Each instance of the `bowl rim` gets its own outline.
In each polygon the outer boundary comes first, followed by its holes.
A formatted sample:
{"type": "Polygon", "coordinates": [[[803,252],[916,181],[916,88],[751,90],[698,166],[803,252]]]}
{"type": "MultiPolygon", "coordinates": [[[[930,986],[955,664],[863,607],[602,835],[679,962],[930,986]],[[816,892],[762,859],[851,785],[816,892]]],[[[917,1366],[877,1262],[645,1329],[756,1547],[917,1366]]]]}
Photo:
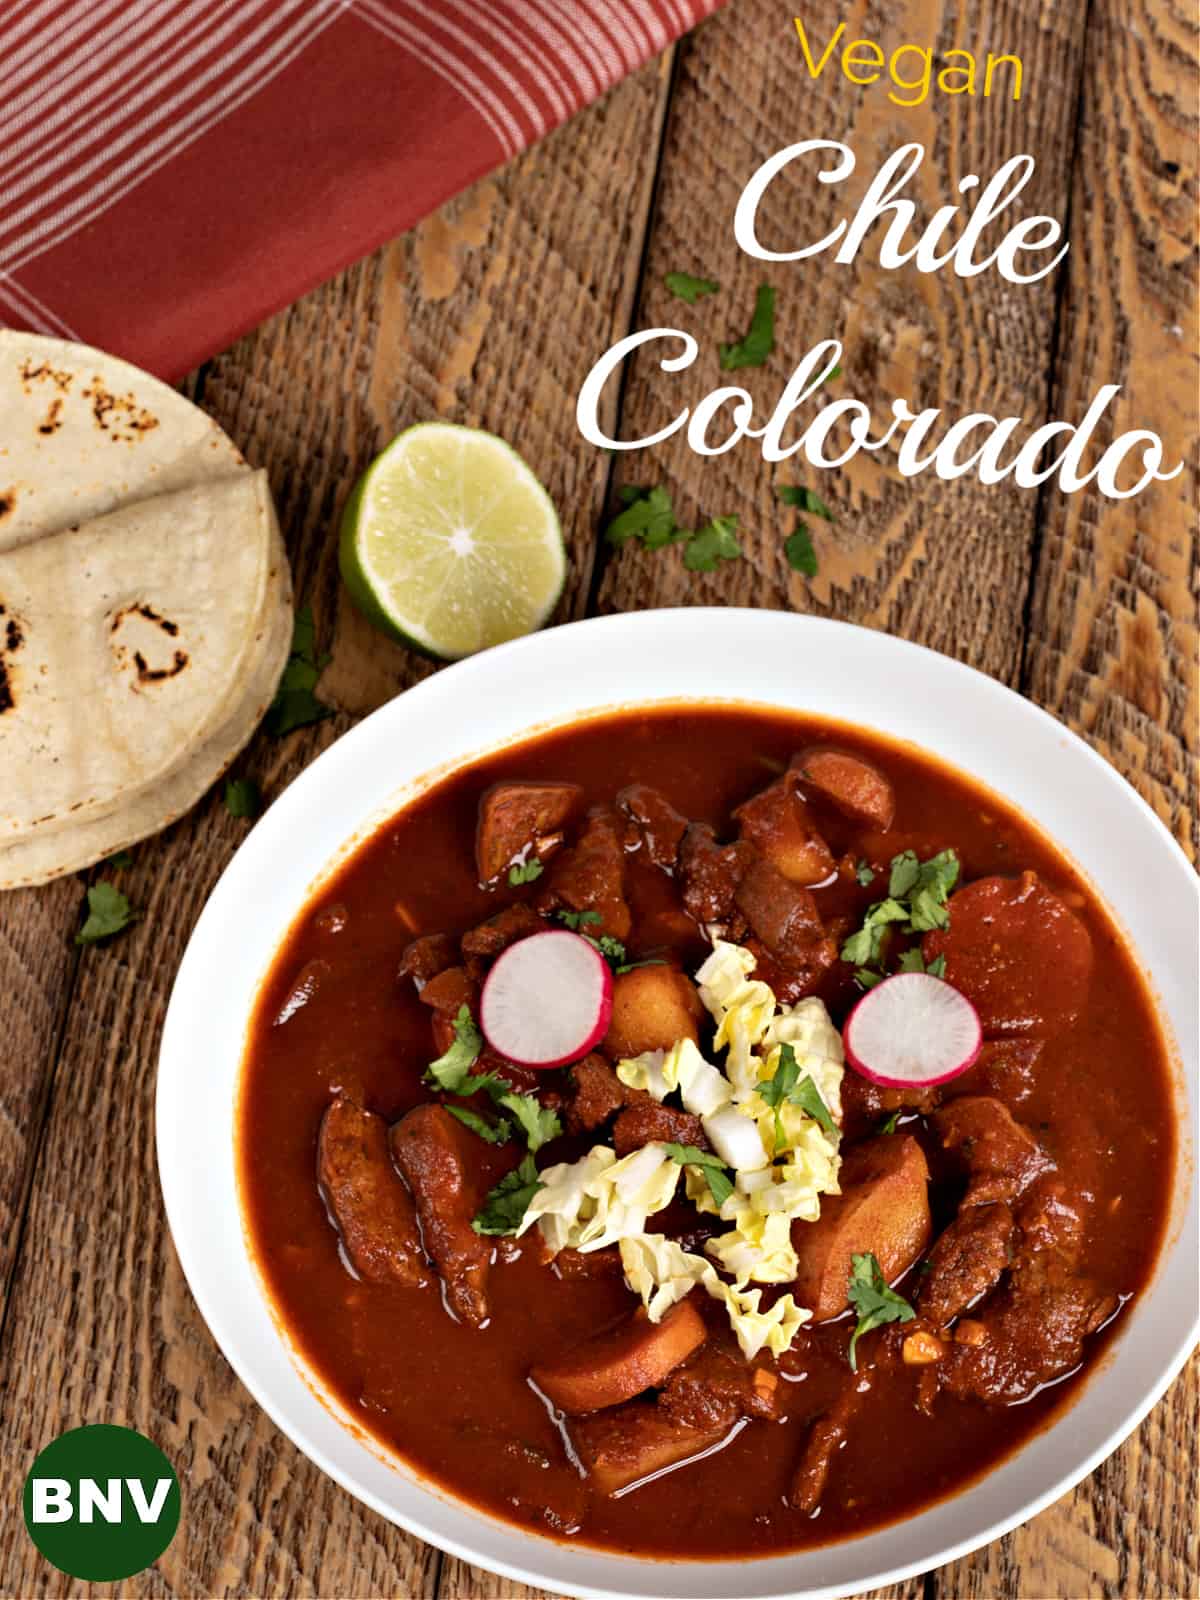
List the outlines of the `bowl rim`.
{"type": "MultiPolygon", "coordinates": [[[[1047,734],[1070,752],[1069,761],[1102,776],[1099,785],[1167,850],[1172,893],[1200,906],[1200,887],[1185,854],[1160,818],[1099,753],[1049,713],[994,678],[927,647],[856,625],[802,614],[742,608],[680,607],[591,618],[523,638],[465,660],[419,683],[364,718],[311,762],[253,829],[219,878],[197,922],[178,970],[163,1029],[156,1099],[156,1138],[160,1179],[168,1223],[190,1290],[219,1347],[258,1405],[318,1468],[390,1521],[443,1550],[508,1577],[572,1594],[618,1600],[642,1594],[768,1596],[803,1595],[812,1600],[826,1600],[907,1579],[977,1550],[1030,1518],[1081,1481],[1138,1426],[1180,1370],[1200,1335],[1200,1304],[1190,1324],[1185,1323],[1130,1407],[1121,1402],[1118,1416],[1097,1444],[1034,1496],[994,1520],[915,1558],[865,1568],[852,1579],[792,1587],[776,1569],[764,1587],[752,1574],[826,1558],[893,1535],[902,1523],[791,1555],[692,1563],[623,1556],[519,1531],[427,1481],[412,1467],[386,1458],[386,1468],[404,1484],[400,1499],[433,1498],[468,1520],[464,1531],[429,1524],[427,1506],[397,1505],[362,1480],[365,1472],[345,1467],[280,1403],[244,1347],[238,1327],[202,1259],[198,1216],[179,1162],[187,1107],[188,1029],[196,1014],[195,985],[203,985],[205,962],[227,953],[221,941],[260,865],[293,823],[301,822],[308,799],[342,769],[350,769],[393,724],[436,711],[438,700],[469,695],[473,676],[486,697],[490,685],[549,654],[582,654],[603,638],[606,653],[622,633],[640,635],[647,644],[695,649],[701,640],[711,656],[716,632],[752,628],[763,637],[811,639],[815,646],[894,657],[897,667],[957,685],[984,713],[990,703],[1047,734]],[[574,1581],[548,1560],[552,1550],[620,1574],[619,1583],[574,1581]],[[631,1580],[682,1573],[734,1577],[731,1585],[633,1587],[631,1580]],[[489,1537],[511,1545],[514,1534],[529,1551],[528,1558],[481,1547],[489,1537]]],[[[563,726],[606,708],[691,701],[698,706],[728,699],[803,713],[803,703],[765,691],[754,694],[674,693],[659,697],[610,695],[548,718],[522,722],[503,736],[477,743],[446,762],[434,762],[388,793],[348,831],[291,904],[291,913],[263,936],[268,954],[251,987],[251,1003],[286,933],[322,880],[413,794],[460,766],[550,726],[563,726]]],[[[1186,1124],[1180,1128],[1175,1218],[1164,1242],[1151,1286],[1158,1282],[1164,1261],[1196,1232],[1196,1172],[1186,1124]],[[1181,1180],[1187,1163],[1192,1181],[1181,1180]]],[[[295,1354],[263,1287],[245,1233],[235,1178],[234,1206],[238,1214],[240,1241],[274,1332],[301,1380],[349,1438],[357,1431],[295,1354]]],[[[939,749],[934,757],[1019,805],[1012,793],[939,749]]],[[[910,736],[859,716],[810,708],[810,714],[836,716],[902,741],[910,736]]],[[[1004,1463],[960,1493],[935,1503],[943,1508],[960,1504],[1005,1469],[1004,1463]]],[[[1061,1417],[1008,1460],[1014,1461],[1057,1430],[1061,1417]]],[[[1177,1018],[1155,994],[1167,1036],[1177,1018]]],[[[242,1059],[239,1051],[231,1110],[235,1120],[242,1059]]],[[[379,1459],[382,1447],[359,1436],[355,1442],[379,1459]]],[[[1051,833],[1056,846],[1074,860],[1071,844],[1051,833]]],[[[1098,883],[1096,887],[1118,924],[1123,923],[1098,883]]],[[[1179,1102],[1197,1092],[1180,1081],[1179,1102]]],[[[1088,1389],[1102,1381],[1099,1371],[1090,1378],[1088,1389]]],[[[242,1017],[242,1044],[251,1013],[242,1017]]],[[[1180,1050],[1178,1024],[1173,1043],[1180,1050]]]]}

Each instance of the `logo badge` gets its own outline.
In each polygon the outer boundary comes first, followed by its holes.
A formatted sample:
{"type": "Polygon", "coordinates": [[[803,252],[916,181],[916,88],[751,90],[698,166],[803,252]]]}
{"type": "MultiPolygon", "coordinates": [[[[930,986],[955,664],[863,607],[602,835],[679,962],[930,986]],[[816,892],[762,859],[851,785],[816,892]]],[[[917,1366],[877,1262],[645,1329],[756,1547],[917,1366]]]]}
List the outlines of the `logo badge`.
{"type": "Polygon", "coordinates": [[[180,1491],[176,1473],[162,1450],[136,1431],[116,1425],[98,1424],[73,1429],[52,1442],[37,1457],[24,1483],[23,1514],[30,1537],[44,1557],[66,1575],[89,1582],[112,1582],[131,1577],[147,1568],[169,1547],[180,1519],[180,1491]]]}

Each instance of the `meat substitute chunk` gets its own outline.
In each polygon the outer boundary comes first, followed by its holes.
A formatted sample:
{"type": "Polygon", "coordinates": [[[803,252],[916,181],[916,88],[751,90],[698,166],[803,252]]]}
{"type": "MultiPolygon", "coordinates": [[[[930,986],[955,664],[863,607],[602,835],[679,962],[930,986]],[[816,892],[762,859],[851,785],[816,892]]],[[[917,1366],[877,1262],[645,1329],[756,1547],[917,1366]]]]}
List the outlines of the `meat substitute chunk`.
{"type": "Polygon", "coordinates": [[[677,1423],[686,1427],[729,1430],[740,1419],[778,1420],[782,1414],[779,1378],[772,1365],[749,1361],[736,1349],[710,1340],[692,1357],[672,1373],[658,1397],[658,1406],[677,1423]]]}
{"type": "Polygon", "coordinates": [[[789,771],[738,807],[732,814],[739,824],[739,836],[769,861],[789,880],[805,886],[821,882],[835,873],[836,865],[828,846],[816,827],[798,790],[796,773],[789,771]]]}
{"type": "Polygon", "coordinates": [[[870,1381],[861,1375],[855,1387],[843,1391],[827,1412],[817,1417],[812,1423],[789,1490],[788,1501],[794,1508],[810,1515],[815,1512],[824,1494],[834,1459],[849,1437],[849,1431],[870,1381]]]}
{"type": "Polygon", "coordinates": [[[407,1113],[390,1131],[391,1150],[413,1193],[425,1247],[443,1282],[447,1304],[458,1320],[479,1327],[488,1317],[486,1286],[492,1245],[472,1229],[471,1223],[483,1199],[478,1167],[471,1147],[474,1136],[441,1105],[425,1104],[407,1113]]]}
{"type": "Polygon", "coordinates": [[[944,1086],[945,1098],[982,1094],[998,1098],[1010,1106],[1019,1105],[1033,1093],[1040,1058],[1044,1049],[1044,1040],[1030,1038],[1013,1037],[985,1041],[973,1066],[944,1086]]]}
{"type": "Polygon", "coordinates": [[[755,958],[754,977],[769,986],[780,1004],[790,1005],[818,991],[823,976],[837,959],[837,942],[831,937],[810,946],[803,959],[786,964],[778,960],[754,935],[743,935],[739,941],[755,958]]]}
{"type": "Polygon", "coordinates": [[[893,1281],[917,1260],[930,1239],[931,1221],[927,1196],[928,1168],[919,1144],[910,1135],[885,1135],[848,1148],[840,1170],[841,1195],[822,1197],[819,1220],[812,1223],[797,1220],[792,1226],[792,1240],[800,1265],[792,1291],[798,1303],[811,1309],[817,1323],[835,1317],[847,1308],[852,1254],[873,1252],[888,1283],[893,1281]]]}
{"type": "Polygon", "coordinates": [[[897,1111],[911,1111],[927,1116],[942,1102],[943,1086],[922,1087],[914,1085],[901,1087],[886,1087],[872,1083],[855,1071],[846,1070],[841,1087],[844,1135],[853,1141],[879,1131],[879,1125],[897,1111]]]}
{"type": "Polygon", "coordinates": [[[594,1489],[607,1498],[670,1466],[681,1464],[718,1444],[729,1430],[722,1428],[683,1428],[653,1402],[637,1401],[572,1422],[570,1429],[571,1439],[594,1489]]]}
{"type": "Polygon", "coordinates": [[[1000,1203],[966,1206],[937,1240],[927,1260],[915,1299],[918,1312],[937,1327],[944,1327],[994,1287],[1010,1262],[1015,1224],[1008,1204],[1000,1203]]]}
{"type": "Polygon", "coordinates": [[[1012,1404],[1029,1398],[1039,1387],[1064,1375],[1082,1362],[1084,1339],[1099,1328],[1117,1307],[1117,1297],[1088,1280],[1058,1269],[1031,1268],[1013,1273],[1010,1283],[993,1298],[979,1322],[985,1333],[979,1344],[953,1343],[938,1366],[939,1382],[952,1394],[993,1404],[1012,1404]]]}
{"type": "Polygon", "coordinates": [[[895,798],[891,783],[879,768],[861,756],[831,746],[813,746],[793,758],[791,765],[808,788],[826,800],[851,821],[882,831],[890,830],[895,814],[895,798]]]}
{"type": "Polygon", "coordinates": [[[422,1287],[428,1280],[413,1201],[390,1157],[385,1121],[343,1095],[334,1099],[323,1116],[318,1137],[318,1181],[349,1260],[360,1277],[371,1282],[393,1282],[408,1287],[422,1287]]]}
{"type": "Polygon", "coordinates": [[[492,883],[516,861],[532,855],[542,858],[539,844],[545,847],[566,825],[582,799],[582,790],[576,784],[511,781],[491,785],[480,798],[476,834],[476,859],[480,883],[492,883]]]}
{"type": "Polygon", "coordinates": [[[651,1098],[641,1103],[627,1107],[618,1114],[612,1130],[613,1147],[618,1157],[622,1157],[650,1143],[674,1142],[708,1150],[700,1118],[685,1111],[655,1103],[651,1098]]]}
{"type": "Polygon", "coordinates": [[[635,825],[636,835],[650,862],[668,872],[675,871],[679,848],[689,822],[656,790],[646,784],[636,783],[620,791],[617,796],[617,806],[635,825]]]}
{"type": "Polygon", "coordinates": [[[700,1023],[706,1014],[695,985],[685,973],[665,964],[642,966],[617,975],[613,983],[611,1023],[601,1046],[605,1055],[615,1061],[653,1050],[668,1049],[684,1037],[698,1044],[700,1023]]]}
{"type": "Polygon", "coordinates": [[[457,965],[459,958],[456,942],[452,936],[447,934],[432,934],[418,937],[408,944],[402,954],[398,970],[398,978],[412,977],[418,992],[431,980],[446,970],[457,965]]]}
{"type": "Polygon", "coordinates": [[[709,824],[691,823],[686,830],[679,849],[678,868],[684,906],[690,916],[703,927],[711,923],[728,925],[734,913],[734,899],[738,883],[754,857],[753,848],[742,841],[723,846],[717,844],[714,830],[709,824]]]}
{"type": "MultiPolygon", "coordinates": [[[[753,861],[741,879],[735,894],[735,903],[756,936],[781,965],[801,967],[808,963],[814,948],[828,942],[826,932],[812,895],[806,888],[784,876],[770,860],[760,858],[753,861]]],[[[836,949],[832,949],[826,966],[836,959],[836,949]]]]}
{"type": "Polygon", "coordinates": [[[537,898],[537,908],[543,912],[561,909],[596,912],[600,922],[587,925],[585,931],[594,938],[606,934],[622,941],[628,938],[633,923],[625,897],[625,859],[618,820],[613,812],[602,808],[589,812],[577,841],[558,856],[550,870],[545,887],[537,898]]]}
{"type": "Polygon", "coordinates": [[[491,960],[518,940],[545,929],[546,923],[531,907],[521,901],[506,908],[462,936],[461,946],[463,957],[491,960]]]}
{"type": "Polygon", "coordinates": [[[1073,1268],[1079,1259],[1084,1241],[1086,1201],[1057,1175],[1048,1175],[1037,1180],[1026,1192],[1018,1208],[1016,1262],[1019,1267],[1031,1264],[1037,1256],[1055,1258],[1061,1266],[1073,1268]]]}
{"type": "Polygon", "coordinates": [[[554,1361],[539,1364],[531,1370],[531,1379],[558,1409],[571,1416],[613,1407],[661,1384],[669,1374],[703,1344],[707,1336],[706,1324],[689,1296],[671,1308],[658,1323],[652,1323],[641,1306],[629,1318],[585,1341],[554,1361]]]}
{"type": "Polygon", "coordinates": [[[1031,1035],[1048,1038],[1075,1022],[1086,1000],[1092,962],[1091,938],[1084,923],[1029,870],[1018,878],[992,877],[980,879],[955,892],[949,900],[950,926],[925,935],[922,948],[927,963],[939,956],[945,957],[945,977],[976,1006],[985,1035],[1031,1035]]]}
{"type": "Polygon", "coordinates": [[[586,1252],[567,1247],[557,1252],[553,1257],[552,1264],[557,1274],[564,1279],[589,1279],[622,1276],[624,1268],[618,1247],[614,1245],[586,1252]]]}
{"type": "Polygon", "coordinates": [[[931,1121],[947,1152],[952,1152],[969,1181],[962,1203],[966,1206],[1016,1200],[1033,1181],[1051,1169],[1052,1164],[1031,1133],[1014,1119],[1004,1103],[986,1096],[970,1096],[954,1100],[935,1113],[931,1121]]]}
{"type": "Polygon", "coordinates": [[[566,1131],[576,1135],[594,1132],[620,1110],[636,1093],[621,1083],[612,1067],[599,1055],[593,1052],[569,1068],[570,1091],[565,1110],[566,1131]]]}

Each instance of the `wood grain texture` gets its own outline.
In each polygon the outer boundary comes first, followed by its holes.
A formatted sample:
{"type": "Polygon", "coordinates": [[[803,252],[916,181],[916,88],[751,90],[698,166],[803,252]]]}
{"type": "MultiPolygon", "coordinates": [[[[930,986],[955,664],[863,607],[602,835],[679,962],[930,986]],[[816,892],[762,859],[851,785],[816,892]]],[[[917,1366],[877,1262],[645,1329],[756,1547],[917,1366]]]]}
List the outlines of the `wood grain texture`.
{"type": "MultiPolygon", "coordinates": [[[[1052,414],[1080,416],[1102,383],[1120,383],[1124,391],[1098,444],[1131,427],[1153,428],[1168,443],[1167,462],[1185,461],[1182,475],[1127,502],[1107,502],[1092,493],[1043,499],[1023,688],[1090,741],[1139,791],[1195,859],[1197,816],[1197,668],[1195,512],[1200,421],[1197,410],[1197,72],[1195,8],[1095,0],[1090,10],[1070,206],[1071,250],[1056,342],[1052,414]]],[[[1052,1509],[970,1560],[936,1573],[933,1593],[978,1600],[988,1596],[1187,1598],[1200,1593],[1200,1533],[1194,1509],[1181,1498],[1183,1484],[1194,1485],[1200,1421],[1200,1358],[1196,1356],[1127,1444],[1052,1509]]]]}
{"type": "Polygon", "coordinates": [[[1097,0],[1091,10],[1072,203],[1072,238],[1055,376],[1054,415],[1079,415],[1103,383],[1123,386],[1100,444],[1130,428],[1151,428],[1168,442],[1167,465],[1184,462],[1180,475],[1125,502],[1106,502],[1089,493],[1048,498],[1033,604],[1026,690],[1095,744],[1137,788],[1194,858],[1198,847],[1196,737],[1200,719],[1197,671],[1196,530],[1200,320],[1197,315],[1198,85],[1195,7],[1130,0],[1097,0]]]}
{"type": "MultiPolygon", "coordinates": [[[[227,1368],[192,1302],[168,1239],[154,1162],[152,1102],[158,1039],[176,966],[203,903],[244,832],[213,792],[184,822],[141,847],[118,881],[145,918],[117,942],[84,951],[71,987],[81,882],[72,878],[46,892],[5,896],[0,934],[0,1016],[15,1027],[23,1073],[8,1075],[0,1101],[0,1209],[10,1250],[28,1188],[22,1252],[12,1282],[4,1348],[5,1402],[0,1420],[0,1498],[13,1507],[35,1450],[63,1429],[92,1419],[128,1423],[156,1438],[179,1468],[186,1498],[180,1534],[155,1568],[122,1588],[143,1595],[435,1595],[442,1556],[355,1503],[281,1437],[227,1368]]],[[[574,574],[560,614],[579,615],[587,595],[593,534],[608,470],[570,450],[572,350],[606,345],[629,321],[655,163],[624,173],[624,152],[656,149],[670,69],[662,60],[626,81],[583,117],[398,241],[295,305],[209,365],[197,392],[254,463],[268,469],[300,596],[312,600],[322,646],[334,649],[321,691],[343,714],[278,743],[261,733],[238,765],[272,799],[353,718],[432,669],[368,630],[339,602],[334,529],[350,484],[383,443],[405,423],[439,415],[496,428],[523,450],[564,508],[574,574]]],[[[17,1516],[0,1521],[0,1594],[58,1594],[79,1590],[40,1559],[17,1516]]],[[[493,1583],[467,1570],[453,1581],[493,1583]]]]}
{"type": "MultiPolygon", "coordinates": [[[[1061,216],[1065,207],[1086,6],[893,0],[851,6],[820,0],[802,9],[815,54],[846,20],[845,41],[864,34],[887,50],[906,42],[949,48],[1003,47],[1025,59],[1023,100],[934,97],[906,111],[888,100],[886,82],[859,89],[829,68],[813,83],[788,12],[764,0],[739,0],[685,42],[669,118],[639,327],[680,327],[694,332],[704,353],[686,374],[663,374],[653,354],[630,363],[621,438],[644,438],[721,382],[739,382],[753,395],[761,424],[803,353],[828,336],[843,340],[843,372],[827,392],[864,400],[881,435],[897,396],[959,416],[975,410],[1023,416],[1031,428],[1047,415],[1046,358],[1056,313],[1054,279],[1016,290],[991,272],[969,279],[878,266],[878,227],[852,265],[836,266],[827,254],[799,263],[762,263],[742,254],[733,235],[733,212],[743,187],[767,155],[801,139],[831,136],[852,145],[858,162],[850,180],[818,185],[813,158],[790,168],[773,183],[759,212],[759,237],[770,249],[798,248],[823,236],[855,207],[888,154],[910,140],[926,145],[927,159],[908,189],[926,221],[965,173],[989,175],[1017,150],[1037,151],[1037,170],[1020,208],[1061,216]],[[746,331],[759,282],[777,288],[776,350],[764,368],[720,374],[716,346],[746,331]],[[679,268],[718,279],[722,291],[691,309],[667,294],[661,276],[679,268]]],[[[843,470],[819,471],[795,460],[769,467],[751,440],[716,458],[700,459],[680,435],[617,465],[630,481],[667,483],[685,525],[736,512],[747,558],[704,578],[684,573],[679,548],[653,555],[628,546],[608,564],[599,593],[602,610],[682,603],[745,604],[804,610],[888,629],[957,656],[1011,683],[1017,678],[1037,498],[1006,483],[982,494],[971,476],[946,484],[929,472],[906,482],[891,471],[885,455],[858,454],[843,470]],[[776,485],[799,481],[815,489],[839,511],[837,525],[813,522],[822,570],[812,582],[789,570],[781,547],[795,520],[776,499],[776,485]]],[[[801,411],[801,424],[816,413],[812,400],[801,411]]]]}

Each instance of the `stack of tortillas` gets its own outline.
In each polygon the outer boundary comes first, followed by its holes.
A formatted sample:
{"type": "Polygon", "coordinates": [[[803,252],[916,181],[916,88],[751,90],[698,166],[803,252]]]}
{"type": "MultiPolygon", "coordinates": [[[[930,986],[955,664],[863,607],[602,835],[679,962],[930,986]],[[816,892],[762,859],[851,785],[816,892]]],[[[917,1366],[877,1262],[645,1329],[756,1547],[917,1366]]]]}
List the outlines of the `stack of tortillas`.
{"type": "Polygon", "coordinates": [[[83,868],[171,823],[196,803],[246,743],[272,700],[289,652],[292,624],[290,575],[264,473],[251,471],[220,427],[176,392],[125,363],[78,345],[0,330],[0,889],[38,883],[83,868]]]}

